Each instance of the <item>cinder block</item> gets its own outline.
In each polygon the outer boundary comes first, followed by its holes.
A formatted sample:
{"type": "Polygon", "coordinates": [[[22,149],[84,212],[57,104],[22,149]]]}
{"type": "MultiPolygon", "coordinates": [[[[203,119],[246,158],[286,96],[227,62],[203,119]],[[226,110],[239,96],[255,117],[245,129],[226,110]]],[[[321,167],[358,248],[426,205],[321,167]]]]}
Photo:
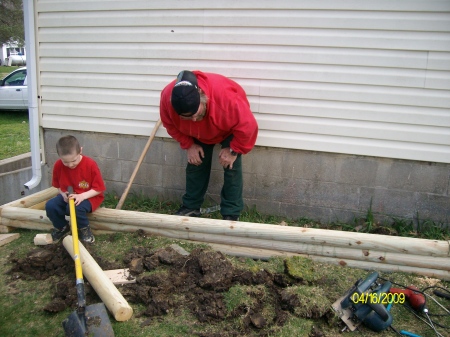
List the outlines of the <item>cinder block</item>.
{"type": "Polygon", "coordinates": [[[106,192],[107,193],[112,193],[119,197],[120,198],[123,193],[124,192],[127,185],[126,183],[116,181],[106,180],[105,178],[106,192]]]}
{"type": "Polygon", "coordinates": [[[264,175],[278,177],[282,177],[282,164],[284,153],[284,151],[273,149],[269,150],[266,148],[257,148],[252,151],[253,158],[251,164],[251,172],[258,175],[264,175]]]}
{"type": "Polygon", "coordinates": [[[185,168],[177,166],[165,166],[161,169],[162,173],[162,187],[169,189],[174,189],[185,190],[186,183],[185,178],[185,168]]]}
{"type": "Polygon", "coordinates": [[[420,221],[432,219],[435,219],[435,221],[445,224],[450,224],[450,201],[449,197],[424,193],[416,193],[417,203],[416,215],[418,215],[420,221]]]}
{"type": "Polygon", "coordinates": [[[172,140],[164,140],[162,143],[162,160],[164,165],[175,166],[179,166],[185,168],[187,164],[187,154],[186,150],[181,149],[179,143],[172,140]]]}
{"type": "Polygon", "coordinates": [[[279,201],[268,199],[263,200],[259,199],[250,199],[244,198],[244,203],[245,205],[244,210],[248,211],[254,209],[260,213],[263,214],[271,215],[276,214],[280,214],[280,208],[281,204],[279,201]]]}
{"type": "Polygon", "coordinates": [[[392,164],[391,170],[387,186],[386,187],[390,189],[398,189],[416,192],[420,192],[445,195],[448,195],[448,188],[450,172],[449,165],[421,163],[406,161],[397,161],[392,164]]]}
{"type": "Polygon", "coordinates": [[[253,150],[249,153],[244,155],[242,155],[242,170],[245,175],[245,173],[249,173],[253,174],[254,173],[252,170],[254,158],[256,157],[255,153],[253,150]]]}
{"type": "Polygon", "coordinates": [[[122,137],[118,143],[118,153],[117,155],[120,160],[126,160],[133,161],[137,162],[145,146],[145,140],[141,137],[122,137]]]}
{"type": "Polygon", "coordinates": [[[100,169],[103,179],[105,180],[122,181],[123,178],[122,173],[122,165],[123,161],[115,159],[100,158],[96,158],[96,161],[100,169]]]}
{"type": "Polygon", "coordinates": [[[156,186],[145,184],[146,185],[138,184],[133,184],[130,190],[129,195],[146,196],[144,197],[155,198],[160,199],[163,192],[163,188],[160,186],[156,186]]]}
{"type": "Polygon", "coordinates": [[[361,188],[360,212],[366,212],[369,210],[371,201],[372,199],[372,212],[394,217],[412,218],[415,216],[416,206],[416,199],[413,192],[394,190],[389,190],[385,188],[361,188]]]}
{"type": "MultiPolygon", "coordinates": [[[[156,164],[161,165],[163,158],[163,147],[164,145],[162,141],[155,139],[154,139],[149,148],[144,158],[143,162],[151,164],[156,164]]],[[[139,154],[139,158],[148,140],[148,138],[145,142],[144,146],[140,149],[141,153],[139,154]]]]}
{"type": "MultiPolygon", "coordinates": [[[[142,163],[136,175],[133,183],[138,184],[147,185],[145,184],[156,186],[162,186],[162,174],[163,170],[162,170],[160,165],[156,165],[152,164],[142,163]]],[[[135,162],[126,161],[122,161],[122,180],[128,183],[136,166],[135,162]]]]}
{"type": "Polygon", "coordinates": [[[295,179],[287,179],[280,176],[276,176],[262,175],[257,174],[255,178],[256,181],[255,188],[254,198],[258,200],[275,200],[281,202],[288,200],[292,198],[297,198],[297,196],[291,196],[292,191],[295,193],[301,192],[303,189],[298,189],[295,185],[295,179]]]}
{"type": "Polygon", "coordinates": [[[63,136],[68,135],[67,131],[57,130],[46,130],[45,135],[45,143],[46,145],[45,150],[49,152],[49,153],[53,153],[56,154],[56,144],[59,139],[63,136]]]}
{"type": "Polygon", "coordinates": [[[305,186],[305,189],[302,193],[305,201],[302,204],[319,207],[342,209],[346,209],[351,211],[355,211],[359,209],[359,188],[353,185],[322,182],[313,182],[309,181],[305,186]]]}
{"type": "Polygon", "coordinates": [[[354,218],[358,216],[358,213],[353,212],[345,210],[334,209],[325,207],[315,207],[303,205],[283,204],[281,206],[281,212],[283,215],[293,219],[299,219],[304,218],[319,222],[324,224],[342,222],[347,222],[351,223],[354,218]]]}
{"type": "Polygon", "coordinates": [[[372,187],[375,186],[376,178],[377,174],[378,164],[376,160],[372,158],[361,157],[347,156],[340,156],[340,159],[336,163],[336,176],[335,181],[338,183],[372,187]]]}
{"type": "Polygon", "coordinates": [[[255,175],[253,174],[243,172],[243,196],[249,198],[254,198],[256,187],[255,175]]]}
{"type": "Polygon", "coordinates": [[[336,157],[334,157],[321,153],[305,151],[298,151],[286,150],[283,155],[281,171],[282,176],[316,181],[329,182],[335,181],[335,177],[336,157]]]}
{"type": "Polygon", "coordinates": [[[174,203],[181,204],[182,198],[182,197],[185,192],[184,188],[182,189],[164,188],[161,194],[162,199],[164,200],[173,201],[174,203]]]}
{"type": "Polygon", "coordinates": [[[211,170],[210,180],[209,183],[208,188],[208,192],[209,192],[213,194],[220,195],[221,190],[223,186],[224,179],[223,178],[224,174],[223,169],[218,168],[220,169],[211,170]]]}
{"type": "Polygon", "coordinates": [[[91,157],[100,158],[110,158],[114,159],[118,158],[119,148],[120,141],[106,134],[100,134],[93,133],[89,134],[83,135],[78,139],[83,149],[83,154],[91,157]]]}

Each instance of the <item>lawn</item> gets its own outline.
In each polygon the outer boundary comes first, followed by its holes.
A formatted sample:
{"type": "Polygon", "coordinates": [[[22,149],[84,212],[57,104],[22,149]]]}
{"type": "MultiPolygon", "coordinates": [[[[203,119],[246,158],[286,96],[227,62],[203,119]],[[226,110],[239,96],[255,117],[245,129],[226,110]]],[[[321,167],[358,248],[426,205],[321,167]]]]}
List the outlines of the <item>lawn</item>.
{"type": "MultiPolygon", "coordinates": [[[[30,152],[29,120],[27,111],[6,111],[0,110],[0,141],[2,145],[0,148],[0,160],[6,159],[12,157],[29,152],[30,152]]],[[[18,67],[14,67],[0,66],[0,78],[3,78],[18,67]]]]}
{"type": "MultiPolygon", "coordinates": [[[[96,235],[96,241],[89,251],[104,265],[115,266],[109,269],[131,267],[130,252],[135,256],[139,255],[152,268],[139,274],[137,286],[131,289],[124,286],[119,288],[132,306],[134,313],[133,317],[125,322],[111,321],[116,336],[142,336],[261,337],[332,337],[339,336],[344,324],[334,315],[330,305],[352,287],[356,281],[369,275],[369,271],[337,265],[326,265],[305,259],[289,258],[276,258],[267,262],[248,258],[230,257],[220,257],[220,265],[227,264],[232,267],[233,280],[243,277],[241,282],[236,281],[216,291],[210,287],[200,289],[196,284],[186,286],[192,275],[188,272],[200,263],[195,254],[185,258],[179,265],[160,264],[156,268],[153,255],[173,244],[177,244],[192,254],[196,248],[205,246],[182,240],[165,238],[137,232],[96,235]]],[[[55,299],[61,284],[69,284],[68,292],[75,284],[72,261],[66,263],[67,271],[46,275],[57,265],[54,260],[64,255],[61,248],[45,266],[34,264],[43,271],[39,279],[19,271],[7,272],[18,264],[30,266],[33,260],[26,260],[35,249],[33,238],[39,231],[15,229],[22,237],[0,248],[0,308],[0,336],[62,336],[61,322],[76,308],[72,305],[57,312],[49,312],[44,309],[55,299]]],[[[391,310],[394,320],[392,324],[398,330],[404,329],[426,337],[437,336],[434,331],[401,304],[395,304],[391,310]]],[[[171,214],[180,205],[130,194],[122,209],[132,211],[171,214]]],[[[432,295],[433,288],[429,286],[439,286],[449,289],[449,283],[426,277],[394,272],[379,275],[404,287],[414,285],[432,295]]],[[[263,215],[251,208],[242,213],[242,221],[299,226],[315,227],[319,225],[305,219],[295,220],[263,215]]],[[[450,315],[430,300],[427,304],[433,321],[442,325],[436,327],[444,336],[448,336],[448,330],[442,326],[450,326],[450,315]]],[[[358,337],[388,337],[394,334],[389,328],[379,333],[362,326],[358,330],[350,334],[358,337]]],[[[119,195],[108,194],[103,206],[115,209],[119,195]]],[[[219,275],[220,268],[202,269],[219,275]]],[[[100,302],[99,298],[89,298],[88,305],[100,302]]],[[[217,211],[206,217],[221,218],[217,211]]],[[[449,300],[439,299],[446,307],[449,300]]],[[[448,239],[448,232],[438,234],[448,239]]],[[[431,233],[426,233],[425,237],[432,238],[431,233]]],[[[339,229],[339,224],[329,229],[339,229]]],[[[203,264],[212,260],[202,259],[203,264]]]]}
{"type": "Polygon", "coordinates": [[[2,78],[2,79],[7,75],[13,71],[17,69],[22,67],[21,65],[20,67],[14,66],[0,66],[0,78],[2,78]]]}
{"type": "Polygon", "coordinates": [[[30,152],[30,144],[28,111],[4,111],[0,110],[0,142],[2,145],[0,148],[0,160],[10,158],[22,154],[30,152]]]}

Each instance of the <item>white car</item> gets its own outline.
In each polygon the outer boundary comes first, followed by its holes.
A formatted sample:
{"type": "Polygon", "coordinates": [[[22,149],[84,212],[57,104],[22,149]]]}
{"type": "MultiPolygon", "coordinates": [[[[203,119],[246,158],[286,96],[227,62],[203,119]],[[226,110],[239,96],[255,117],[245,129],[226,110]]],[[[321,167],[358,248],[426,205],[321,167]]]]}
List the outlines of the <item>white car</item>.
{"type": "Polygon", "coordinates": [[[16,70],[9,74],[3,79],[0,82],[0,110],[28,110],[28,102],[27,79],[27,70],[25,66],[16,70]]]}

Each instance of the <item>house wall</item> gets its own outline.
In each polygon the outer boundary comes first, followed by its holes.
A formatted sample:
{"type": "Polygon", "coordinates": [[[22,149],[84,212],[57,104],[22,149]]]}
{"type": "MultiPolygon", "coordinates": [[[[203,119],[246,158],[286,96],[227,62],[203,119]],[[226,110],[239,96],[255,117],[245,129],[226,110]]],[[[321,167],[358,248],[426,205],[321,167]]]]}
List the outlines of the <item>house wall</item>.
{"type": "MultiPolygon", "coordinates": [[[[365,218],[371,207],[376,221],[391,224],[393,218],[412,220],[430,220],[448,225],[450,218],[450,165],[445,164],[363,156],[265,147],[259,146],[243,158],[244,184],[244,199],[246,208],[255,208],[263,214],[280,215],[295,219],[307,218],[325,223],[341,221],[351,223],[358,218],[365,218]]],[[[45,149],[48,163],[42,173],[50,175],[52,167],[57,158],[54,144],[62,136],[70,133],[78,138],[83,148],[83,153],[96,159],[102,172],[108,192],[121,196],[127,185],[149,137],[50,129],[45,129],[45,144],[53,144],[45,149]]],[[[156,137],[153,141],[133,183],[130,193],[179,202],[184,191],[186,154],[173,139],[156,137]]],[[[220,202],[220,191],[223,181],[223,170],[215,161],[204,206],[210,206],[220,202]]]]}
{"type": "MultiPolygon", "coordinates": [[[[444,221],[449,219],[450,134],[450,1],[374,1],[370,0],[322,1],[293,1],[245,0],[237,2],[223,1],[101,1],[77,2],[36,0],[36,10],[40,124],[44,128],[46,151],[51,166],[55,135],[73,133],[83,136],[87,144],[93,144],[94,157],[104,163],[110,188],[122,191],[147,138],[159,117],[159,93],[183,69],[197,69],[224,74],[239,82],[246,91],[260,129],[256,147],[245,159],[245,202],[262,210],[292,216],[305,216],[327,221],[365,214],[370,205],[382,216],[413,218],[418,215],[444,221]]],[[[136,186],[152,195],[180,198],[183,186],[185,156],[161,127],[152,146],[161,151],[141,168],[143,181],[136,186]],[[177,172],[175,177],[167,178],[170,172],[177,172]]],[[[216,167],[210,193],[217,197],[220,184],[220,168],[216,167]]]]}
{"type": "MultiPolygon", "coordinates": [[[[183,69],[198,69],[208,72],[217,72],[233,78],[245,88],[260,129],[257,145],[272,147],[446,163],[450,163],[450,1],[415,1],[334,0],[324,1],[206,1],[94,1],[76,2],[36,0],[40,107],[42,127],[61,129],[68,125],[74,130],[148,136],[158,118],[160,90],[183,69]]],[[[168,137],[162,128],[157,136],[168,137]]]]}

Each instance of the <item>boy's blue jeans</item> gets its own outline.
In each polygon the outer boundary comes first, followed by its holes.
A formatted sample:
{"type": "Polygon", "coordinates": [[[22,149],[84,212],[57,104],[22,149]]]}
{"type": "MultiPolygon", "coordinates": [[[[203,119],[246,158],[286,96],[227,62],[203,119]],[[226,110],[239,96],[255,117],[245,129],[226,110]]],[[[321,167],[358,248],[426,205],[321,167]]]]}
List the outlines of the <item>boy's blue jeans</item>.
{"type": "MultiPolygon", "coordinates": [[[[65,202],[62,195],[58,194],[57,196],[47,201],[45,208],[47,216],[52,222],[54,227],[59,230],[63,229],[67,224],[65,217],[66,215],[70,215],[69,203],[65,202]]],[[[89,221],[87,217],[87,213],[89,213],[93,210],[91,204],[89,200],[85,200],[77,206],[75,206],[77,225],[79,229],[87,227],[89,225],[89,221]]]]}

